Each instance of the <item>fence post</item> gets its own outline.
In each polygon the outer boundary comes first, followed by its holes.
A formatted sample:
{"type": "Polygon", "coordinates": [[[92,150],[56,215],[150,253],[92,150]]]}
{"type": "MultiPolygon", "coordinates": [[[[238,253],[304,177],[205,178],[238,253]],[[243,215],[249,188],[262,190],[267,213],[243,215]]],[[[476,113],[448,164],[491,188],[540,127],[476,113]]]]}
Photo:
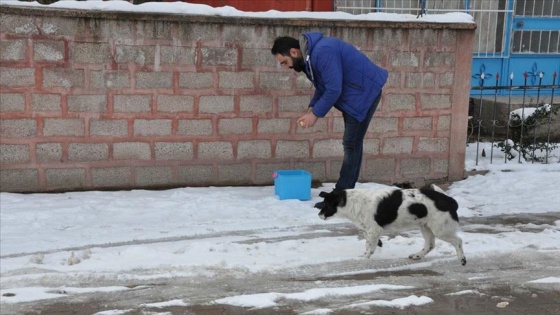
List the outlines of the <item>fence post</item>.
{"type": "Polygon", "coordinates": [[[515,73],[511,72],[510,77],[509,97],[508,98],[508,111],[507,109],[508,119],[506,125],[506,143],[504,147],[505,147],[506,152],[504,159],[504,164],[507,164],[507,160],[508,154],[506,153],[510,152],[513,147],[514,146],[510,146],[509,137],[509,131],[511,116],[511,98],[513,86],[513,82],[514,74],[515,73]]]}
{"type": "Polygon", "coordinates": [[[552,89],[551,100],[551,111],[549,115],[548,127],[547,134],[547,141],[546,148],[547,148],[546,152],[545,163],[549,164],[548,163],[548,158],[550,150],[550,139],[551,125],[552,115],[554,103],[554,89],[556,82],[557,74],[558,73],[554,72],[553,77],[552,89]]]}
{"type": "Polygon", "coordinates": [[[500,76],[499,73],[496,73],[495,93],[494,98],[493,108],[492,121],[491,142],[490,164],[492,164],[493,160],[493,153],[495,130],[496,122],[496,113],[497,99],[499,80],[500,76]]]}
{"type": "Polygon", "coordinates": [[[477,121],[478,124],[477,139],[476,159],[475,163],[478,167],[479,151],[480,139],[481,129],[481,125],[482,119],[481,121],[482,113],[482,105],[483,91],[482,87],[484,86],[485,73],[481,71],[480,78],[480,83],[481,91],[480,89],[479,109],[479,113],[477,121]]]}
{"type": "MultiPolygon", "coordinates": [[[[533,148],[532,153],[533,157],[532,160],[532,164],[534,164],[536,147],[537,129],[538,121],[536,118],[535,121],[533,143],[533,148]]],[[[540,91],[542,83],[543,73],[541,70],[539,73],[539,83],[537,91],[537,97],[536,106],[538,106],[540,98],[540,91]]]]}
{"type": "Polygon", "coordinates": [[[522,104],[521,121],[521,128],[520,133],[519,148],[520,148],[518,156],[518,163],[521,163],[521,159],[523,143],[523,134],[525,121],[524,121],[525,101],[526,94],[527,88],[527,81],[528,75],[526,71],[524,74],[523,99],[522,104]]]}

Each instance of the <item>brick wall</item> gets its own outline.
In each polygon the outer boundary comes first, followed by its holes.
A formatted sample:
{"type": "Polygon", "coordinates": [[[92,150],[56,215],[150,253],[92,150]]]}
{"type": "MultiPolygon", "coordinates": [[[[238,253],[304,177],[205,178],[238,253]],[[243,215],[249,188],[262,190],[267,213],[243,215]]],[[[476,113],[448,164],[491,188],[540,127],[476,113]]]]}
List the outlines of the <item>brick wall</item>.
{"type": "Polygon", "coordinates": [[[0,19],[0,93],[0,190],[17,192],[168,187],[191,185],[270,185],[274,169],[308,169],[317,181],[336,181],[341,163],[343,120],[335,109],[308,131],[297,127],[296,119],[306,108],[313,91],[304,76],[281,69],[270,53],[271,44],[277,35],[299,36],[302,31],[319,30],[330,36],[340,37],[355,44],[373,60],[391,72],[382,101],[367,135],[361,180],[388,183],[433,181],[444,179],[455,180],[463,177],[470,70],[474,25],[456,24],[257,19],[247,18],[77,11],[48,8],[23,8],[3,7],[0,19]]]}

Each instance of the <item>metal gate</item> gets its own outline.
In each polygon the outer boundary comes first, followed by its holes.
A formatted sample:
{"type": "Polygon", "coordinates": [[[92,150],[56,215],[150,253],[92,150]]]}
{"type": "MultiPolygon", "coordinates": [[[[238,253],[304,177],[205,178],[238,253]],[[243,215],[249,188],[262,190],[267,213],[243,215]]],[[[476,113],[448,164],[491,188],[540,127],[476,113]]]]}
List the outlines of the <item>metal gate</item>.
{"type": "Polygon", "coordinates": [[[541,73],[548,74],[542,84],[552,84],[552,76],[554,72],[560,74],[560,0],[335,0],[335,10],[356,14],[363,14],[373,12],[382,12],[419,15],[419,13],[434,14],[461,11],[466,12],[472,15],[477,25],[477,29],[475,33],[475,47],[473,57],[471,86],[479,86],[484,81],[498,76],[501,85],[509,85],[512,73],[514,85],[525,85],[525,74],[529,76],[530,84],[538,84],[539,77],[543,77],[541,73]]]}

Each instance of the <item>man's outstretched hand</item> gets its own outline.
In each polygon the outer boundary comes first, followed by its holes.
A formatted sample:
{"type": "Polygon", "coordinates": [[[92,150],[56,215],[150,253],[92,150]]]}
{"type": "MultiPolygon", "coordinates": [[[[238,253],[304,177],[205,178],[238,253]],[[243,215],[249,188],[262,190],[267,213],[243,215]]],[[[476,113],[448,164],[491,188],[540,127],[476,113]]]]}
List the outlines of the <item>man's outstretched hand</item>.
{"type": "Polygon", "coordinates": [[[313,114],[311,106],[306,112],[306,113],[299,117],[297,121],[299,125],[303,128],[306,128],[313,127],[316,122],[319,118],[313,114]]]}

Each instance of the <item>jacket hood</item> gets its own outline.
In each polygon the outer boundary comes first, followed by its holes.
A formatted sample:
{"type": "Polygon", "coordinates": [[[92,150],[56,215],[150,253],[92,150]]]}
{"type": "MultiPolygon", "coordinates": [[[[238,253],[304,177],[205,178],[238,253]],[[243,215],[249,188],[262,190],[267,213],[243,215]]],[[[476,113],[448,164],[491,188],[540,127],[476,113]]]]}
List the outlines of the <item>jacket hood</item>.
{"type": "Polygon", "coordinates": [[[311,52],[316,44],[323,36],[323,34],[319,32],[311,32],[307,33],[303,33],[300,37],[299,41],[300,47],[300,49],[303,55],[303,57],[305,60],[307,56],[311,54],[311,52]]]}

